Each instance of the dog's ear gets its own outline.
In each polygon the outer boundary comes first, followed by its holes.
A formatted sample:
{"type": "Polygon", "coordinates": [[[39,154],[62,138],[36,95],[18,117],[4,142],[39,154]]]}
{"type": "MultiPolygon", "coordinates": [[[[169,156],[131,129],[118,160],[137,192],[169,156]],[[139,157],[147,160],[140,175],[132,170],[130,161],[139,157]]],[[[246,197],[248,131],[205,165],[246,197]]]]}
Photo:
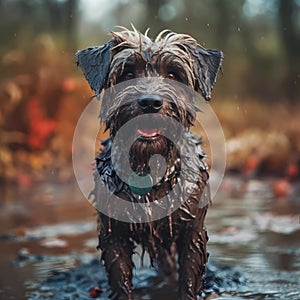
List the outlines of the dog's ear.
{"type": "Polygon", "coordinates": [[[110,54],[111,44],[110,42],[100,46],[90,47],[86,49],[78,51],[76,54],[77,60],[77,64],[82,70],[91,88],[95,91],[97,95],[100,94],[102,89],[104,88],[108,71],[110,59],[110,54]]]}
{"type": "Polygon", "coordinates": [[[216,50],[206,50],[200,47],[196,49],[195,54],[197,62],[195,65],[194,70],[196,78],[196,90],[201,91],[202,94],[206,101],[210,100],[213,87],[216,81],[216,78],[222,62],[223,58],[223,52],[216,50]]]}

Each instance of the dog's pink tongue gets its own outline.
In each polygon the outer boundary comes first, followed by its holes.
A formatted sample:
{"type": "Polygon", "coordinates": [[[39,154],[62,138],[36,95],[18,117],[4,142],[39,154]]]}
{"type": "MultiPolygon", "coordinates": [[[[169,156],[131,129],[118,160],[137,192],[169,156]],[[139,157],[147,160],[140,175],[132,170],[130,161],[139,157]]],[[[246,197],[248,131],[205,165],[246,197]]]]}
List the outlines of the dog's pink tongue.
{"type": "Polygon", "coordinates": [[[146,137],[153,137],[159,134],[159,130],[157,129],[146,130],[144,129],[138,129],[137,131],[139,135],[146,137]]]}

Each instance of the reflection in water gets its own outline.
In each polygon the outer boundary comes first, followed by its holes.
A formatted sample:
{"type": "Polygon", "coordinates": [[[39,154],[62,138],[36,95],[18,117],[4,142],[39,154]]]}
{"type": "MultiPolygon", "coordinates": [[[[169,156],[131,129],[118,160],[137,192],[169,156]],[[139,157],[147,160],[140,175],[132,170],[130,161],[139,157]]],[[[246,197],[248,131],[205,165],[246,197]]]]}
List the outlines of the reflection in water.
{"type": "MultiPolygon", "coordinates": [[[[93,208],[81,195],[76,185],[63,186],[47,184],[41,184],[30,190],[22,191],[9,186],[1,187],[0,234],[1,252],[0,299],[20,299],[24,298],[39,299],[43,296],[54,299],[62,299],[75,293],[80,293],[80,299],[89,299],[89,289],[94,285],[101,287],[101,300],[108,296],[106,274],[99,262],[99,255],[96,250],[97,241],[95,216],[93,208]],[[58,273],[60,277],[71,276],[70,282],[63,288],[59,286],[58,273]],[[81,284],[80,290],[76,284],[76,279],[81,284]],[[50,238],[54,239],[51,244],[46,241],[50,238]],[[44,280],[41,291],[40,280],[44,280]],[[55,243],[55,239],[65,243],[55,243]]],[[[268,193],[268,183],[259,184],[262,190],[249,191],[238,193],[239,198],[232,198],[233,194],[223,187],[209,209],[207,223],[210,239],[208,246],[211,260],[222,265],[238,266],[242,274],[247,280],[246,286],[238,292],[224,292],[221,299],[300,299],[300,253],[299,242],[300,238],[299,205],[288,203],[281,204],[281,210],[268,193]]],[[[137,299],[175,299],[176,283],[171,283],[156,274],[155,270],[149,268],[146,261],[145,268],[137,267],[135,271],[135,282],[137,299]]],[[[136,256],[136,264],[138,265],[140,257],[136,256]]],[[[235,179],[230,179],[233,185],[235,179]]]]}

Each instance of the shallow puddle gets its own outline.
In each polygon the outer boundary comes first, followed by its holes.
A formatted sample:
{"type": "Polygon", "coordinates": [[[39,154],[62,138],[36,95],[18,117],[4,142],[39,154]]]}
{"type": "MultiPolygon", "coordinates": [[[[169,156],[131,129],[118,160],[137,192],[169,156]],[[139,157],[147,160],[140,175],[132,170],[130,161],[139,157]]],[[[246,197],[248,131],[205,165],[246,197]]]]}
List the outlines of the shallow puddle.
{"type": "MultiPolygon", "coordinates": [[[[0,299],[92,299],[107,299],[109,293],[105,271],[99,260],[99,254],[96,250],[97,241],[94,209],[82,196],[76,185],[71,184],[64,186],[49,184],[42,184],[30,190],[17,190],[13,187],[2,186],[0,206],[0,244],[1,250],[0,263],[1,267],[0,278],[0,299]]],[[[254,181],[245,182],[239,179],[227,177],[209,210],[206,222],[210,239],[208,247],[211,262],[207,276],[206,299],[262,299],[300,299],[299,287],[300,283],[300,199],[296,196],[290,199],[273,199],[270,192],[270,182],[254,181]],[[218,286],[209,285],[210,281],[218,286]]],[[[145,268],[140,266],[140,258],[136,254],[135,261],[137,267],[134,272],[134,282],[136,289],[136,299],[162,299],[169,300],[176,299],[176,284],[158,275],[154,269],[148,268],[149,262],[144,261],[145,268]]]]}

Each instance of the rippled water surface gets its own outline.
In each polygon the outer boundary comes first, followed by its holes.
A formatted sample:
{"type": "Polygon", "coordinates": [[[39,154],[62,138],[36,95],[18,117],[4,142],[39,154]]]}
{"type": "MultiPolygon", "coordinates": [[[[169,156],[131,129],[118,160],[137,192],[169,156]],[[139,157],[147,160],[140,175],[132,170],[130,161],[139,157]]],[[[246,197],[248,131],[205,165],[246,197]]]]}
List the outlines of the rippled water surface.
{"type": "MultiPolygon", "coordinates": [[[[106,275],[103,267],[99,262],[99,255],[95,248],[97,244],[95,215],[94,210],[87,201],[83,199],[76,185],[67,185],[41,184],[29,190],[19,190],[11,186],[1,186],[0,216],[0,245],[1,249],[0,264],[0,299],[90,299],[91,295],[98,299],[107,299],[108,291],[106,275]]],[[[229,177],[224,180],[223,185],[210,208],[206,222],[210,239],[208,247],[212,263],[211,270],[217,272],[219,277],[227,277],[236,269],[244,284],[239,287],[224,285],[224,289],[213,295],[205,295],[206,299],[290,299],[300,299],[300,203],[299,194],[295,193],[292,198],[274,199],[271,194],[271,183],[267,181],[246,181],[229,177]]],[[[176,299],[176,283],[167,281],[150,268],[146,259],[144,268],[140,266],[140,260],[138,255],[134,258],[137,265],[135,272],[136,299],[176,299]]],[[[295,184],[295,191],[299,187],[295,184]]]]}

